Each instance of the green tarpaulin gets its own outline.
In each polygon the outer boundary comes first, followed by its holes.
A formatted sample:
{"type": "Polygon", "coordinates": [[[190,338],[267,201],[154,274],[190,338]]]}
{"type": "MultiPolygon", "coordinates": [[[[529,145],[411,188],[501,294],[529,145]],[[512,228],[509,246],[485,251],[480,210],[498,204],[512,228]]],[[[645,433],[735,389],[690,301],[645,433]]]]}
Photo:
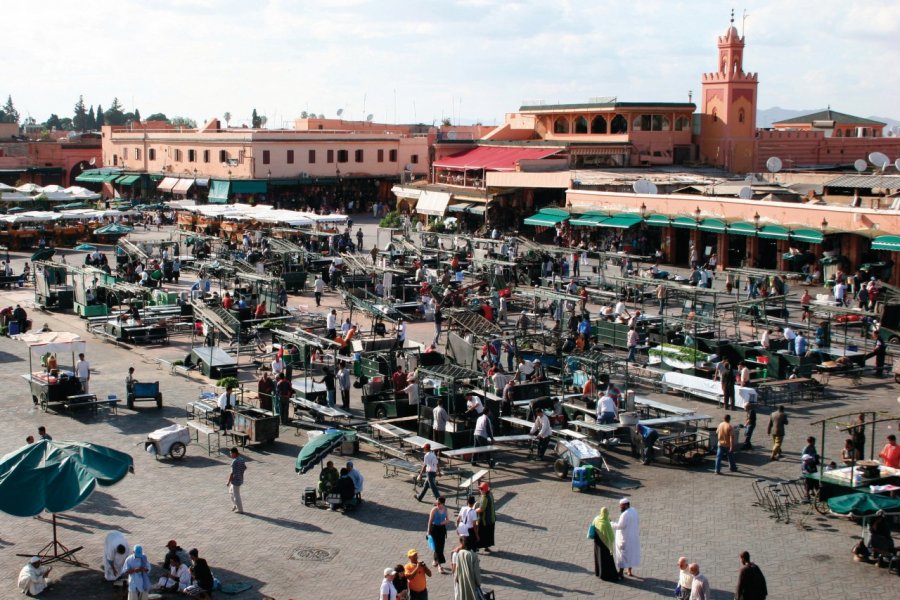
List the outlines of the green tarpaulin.
{"type": "Polygon", "coordinates": [[[605,220],[609,218],[608,213],[597,213],[593,212],[577,216],[570,219],[569,224],[575,226],[597,227],[605,220]]]}
{"type": "Polygon", "coordinates": [[[627,229],[641,222],[642,218],[638,215],[632,214],[618,214],[606,219],[599,224],[600,227],[609,228],[627,229]]]}
{"type": "Polygon", "coordinates": [[[344,434],[342,431],[335,431],[325,433],[306,444],[301,450],[298,455],[295,466],[295,470],[300,474],[304,474],[318,464],[330,453],[338,446],[342,443],[344,434]]]}
{"type": "Polygon", "coordinates": [[[233,194],[263,194],[267,193],[267,184],[265,180],[232,180],[230,183],[230,192],[233,194]]]}
{"type": "Polygon", "coordinates": [[[755,236],[757,232],[757,228],[755,224],[747,222],[736,222],[728,225],[727,231],[729,235],[734,235],[755,236]]]}
{"type": "Polygon", "coordinates": [[[874,250],[879,250],[900,251],[900,236],[888,235],[883,236],[879,236],[872,241],[871,248],[874,250]]]}
{"type": "Polygon", "coordinates": [[[115,183],[122,185],[132,185],[140,179],[140,175],[125,175],[117,178],[115,183]]]}
{"type": "Polygon", "coordinates": [[[693,229],[697,227],[697,221],[692,217],[686,217],[682,216],[680,217],[675,217],[672,221],[672,226],[679,228],[684,228],[693,229]]]}
{"type": "Polygon", "coordinates": [[[208,202],[211,203],[225,204],[228,200],[229,188],[229,181],[215,180],[211,180],[210,190],[208,196],[208,202]]]}
{"type": "Polygon", "coordinates": [[[828,499],[827,501],[830,511],[840,514],[851,514],[859,516],[872,514],[879,510],[883,510],[886,512],[900,512],[900,498],[893,498],[865,493],[854,493],[828,499]]]}
{"type": "Polygon", "coordinates": [[[646,224],[653,226],[666,227],[670,225],[671,221],[667,215],[654,214],[646,218],[646,224]]]}
{"type": "Polygon", "coordinates": [[[524,224],[529,225],[549,227],[568,219],[570,216],[568,212],[563,210],[550,208],[544,208],[537,213],[525,219],[524,224]]]}
{"type": "Polygon", "coordinates": [[[766,239],[787,240],[789,236],[789,232],[787,228],[777,225],[764,225],[757,233],[758,237],[766,239]]]}
{"type": "Polygon", "coordinates": [[[81,182],[104,183],[115,181],[116,179],[120,177],[120,173],[105,173],[93,171],[86,171],[76,176],[76,181],[81,182]]]}
{"type": "Polygon", "coordinates": [[[726,226],[724,221],[718,219],[714,219],[703,219],[699,224],[698,228],[702,231],[717,233],[724,233],[726,229],[726,226]]]}
{"type": "Polygon", "coordinates": [[[94,235],[125,235],[131,232],[133,228],[117,224],[110,224],[94,230],[94,235]]]}
{"type": "Polygon", "coordinates": [[[97,485],[110,486],[122,480],[133,467],[132,456],[119,451],[89,443],[40,440],[5,456],[0,461],[0,510],[11,515],[23,517],[35,516],[46,510],[52,513],[67,511],[79,505],[91,494],[97,485]]]}

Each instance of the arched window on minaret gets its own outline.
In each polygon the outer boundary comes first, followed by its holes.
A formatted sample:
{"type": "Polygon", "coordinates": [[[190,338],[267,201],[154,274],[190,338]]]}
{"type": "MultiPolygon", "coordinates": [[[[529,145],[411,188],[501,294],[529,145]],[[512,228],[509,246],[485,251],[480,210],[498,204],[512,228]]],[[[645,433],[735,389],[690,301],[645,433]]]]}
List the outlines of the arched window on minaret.
{"type": "Polygon", "coordinates": [[[741,108],[738,113],[738,122],[740,123],[744,123],[745,121],[745,109],[741,108]]]}
{"type": "Polygon", "coordinates": [[[722,55],[721,60],[721,68],[720,70],[722,74],[727,73],[727,57],[724,55],[722,55]]]}
{"type": "Polygon", "coordinates": [[[717,122],[718,120],[717,109],[715,108],[713,108],[712,113],[712,118],[713,122],[717,122]]]}

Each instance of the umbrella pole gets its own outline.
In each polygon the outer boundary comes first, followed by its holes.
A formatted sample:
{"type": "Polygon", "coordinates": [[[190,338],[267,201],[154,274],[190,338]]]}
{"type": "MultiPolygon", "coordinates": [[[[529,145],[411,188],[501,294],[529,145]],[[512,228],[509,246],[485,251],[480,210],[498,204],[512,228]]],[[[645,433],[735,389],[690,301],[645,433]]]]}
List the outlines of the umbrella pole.
{"type": "MultiPolygon", "coordinates": [[[[40,557],[43,564],[49,564],[55,562],[63,562],[74,566],[83,567],[87,567],[88,565],[78,560],[74,555],[79,551],[83,549],[83,545],[71,549],[58,541],[56,514],[52,513],[52,522],[53,539],[35,554],[40,557]]],[[[17,554],[17,556],[28,557],[32,556],[32,554],[17,554]]]]}

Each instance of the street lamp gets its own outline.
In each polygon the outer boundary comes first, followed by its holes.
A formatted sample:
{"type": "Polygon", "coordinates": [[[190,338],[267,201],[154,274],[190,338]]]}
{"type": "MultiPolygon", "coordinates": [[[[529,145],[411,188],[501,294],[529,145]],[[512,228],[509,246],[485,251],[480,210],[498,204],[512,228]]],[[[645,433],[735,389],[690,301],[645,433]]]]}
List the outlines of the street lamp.
{"type": "Polygon", "coordinates": [[[827,219],[823,217],[823,219],[821,223],[821,229],[824,233],[827,229],[829,224],[828,223],[827,219]]]}
{"type": "Polygon", "coordinates": [[[702,212],[698,205],[698,207],[695,209],[694,213],[696,221],[698,221],[699,223],[701,216],[702,212]]]}
{"type": "Polygon", "coordinates": [[[758,212],[756,212],[753,218],[754,223],[757,229],[759,228],[759,224],[761,218],[758,212]]]}
{"type": "Polygon", "coordinates": [[[647,211],[647,207],[645,203],[642,202],[641,206],[640,207],[640,213],[642,218],[645,217],[646,211],[647,211]]]}

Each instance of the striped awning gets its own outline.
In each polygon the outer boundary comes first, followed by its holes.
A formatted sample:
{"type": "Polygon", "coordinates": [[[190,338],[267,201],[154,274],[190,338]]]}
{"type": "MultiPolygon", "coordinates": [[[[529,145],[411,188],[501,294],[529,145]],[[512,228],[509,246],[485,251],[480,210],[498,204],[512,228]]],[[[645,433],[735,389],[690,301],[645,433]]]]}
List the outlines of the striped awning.
{"type": "Polygon", "coordinates": [[[172,177],[166,177],[157,185],[157,191],[162,192],[171,192],[173,187],[178,183],[178,178],[172,177]]]}

